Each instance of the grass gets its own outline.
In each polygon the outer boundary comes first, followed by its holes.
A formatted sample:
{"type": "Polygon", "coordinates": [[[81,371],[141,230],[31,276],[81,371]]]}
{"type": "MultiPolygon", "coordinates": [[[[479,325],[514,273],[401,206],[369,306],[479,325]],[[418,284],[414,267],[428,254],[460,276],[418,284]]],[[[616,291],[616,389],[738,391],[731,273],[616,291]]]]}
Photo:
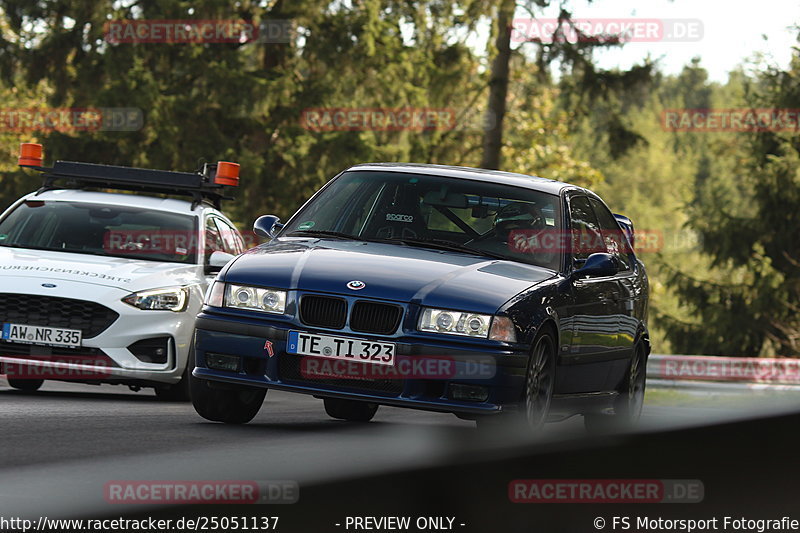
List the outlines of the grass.
{"type": "Polygon", "coordinates": [[[782,406],[793,405],[800,406],[800,394],[760,391],[722,392],[694,392],[672,389],[651,389],[646,390],[645,405],[681,407],[732,408],[743,407],[750,408],[755,407],[782,406]]]}

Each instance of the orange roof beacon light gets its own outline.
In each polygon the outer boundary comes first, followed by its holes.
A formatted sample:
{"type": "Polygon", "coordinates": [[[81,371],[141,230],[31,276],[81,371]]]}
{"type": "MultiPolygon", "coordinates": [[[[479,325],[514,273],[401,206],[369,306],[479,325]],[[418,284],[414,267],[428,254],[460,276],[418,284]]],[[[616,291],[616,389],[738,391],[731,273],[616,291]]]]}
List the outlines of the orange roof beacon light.
{"type": "Polygon", "coordinates": [[[41,144],[33,143],[21,143],[20,148],[20,154],[18,160],[18,165],[23,166],[31,166],[38,167],[42,165],[43,161],[43,148],[41,144]]]}
{"type": "Polygon", "coordinates": [[[239,182],[239,175],[240,165],[236,163],[221,161],[217,163],[216,175],[215,173],[214,183],[219,185],[238,186],[239,182]]]}

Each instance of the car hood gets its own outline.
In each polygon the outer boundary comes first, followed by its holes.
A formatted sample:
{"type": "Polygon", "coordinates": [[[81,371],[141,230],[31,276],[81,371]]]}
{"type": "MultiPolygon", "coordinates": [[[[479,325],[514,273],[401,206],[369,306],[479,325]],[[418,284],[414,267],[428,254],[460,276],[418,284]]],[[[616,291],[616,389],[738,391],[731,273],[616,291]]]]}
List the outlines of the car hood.
{"type": "Polygon", "coordinates": [[[275,241],[250,250],[236,259],[223,275],[226,282],[274,287],[416,303],[427,306],[466,310],[490,314],[498,310],[505,302],[522,291],[555,275],[553,271],[530,265],[457,253],[390,244],[353,241],[321,240],[275,241]],[[347,287],[348,282],[356,280],[364,282],[364,289],[352,290],[347,287]]]}
{"type": "Polygon", "coordinates": [[[39,278],[45,280],[61,280],[117,288],[130,292],[149,289],[197,283],[199,266],[136,260],[71,253],[0,247],[0,291],[14,289],[14,279],[23,278],[39,278]]]}

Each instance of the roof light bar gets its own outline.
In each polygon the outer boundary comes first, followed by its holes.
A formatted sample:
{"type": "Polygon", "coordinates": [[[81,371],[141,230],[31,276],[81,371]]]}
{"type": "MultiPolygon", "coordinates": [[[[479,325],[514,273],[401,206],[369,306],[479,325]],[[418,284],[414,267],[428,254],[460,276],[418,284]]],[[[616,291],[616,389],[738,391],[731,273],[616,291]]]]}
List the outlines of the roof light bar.
{"type": "Polygon", "coordinates": [[[220,162],[216,164],[204,164],[202,172],[190,173],[66,161],[56,161],[52,168],[42,167],[43,155],[42,145],[33,143],[22,143],[20,148],[19,165],[39,171],[44,173],[44,183],[39,192],[57,188],[76,188],[91,187],[182,195],[188,195],[194,198],[195,206],[205,199],[211,201],[217,209],[222,199],[231,199],[223,193],[226,187],[239,185],[239,164],[230,162],[220,162]],[[56,185],[57,181],[65,182],[63,186],[56,185]]]}

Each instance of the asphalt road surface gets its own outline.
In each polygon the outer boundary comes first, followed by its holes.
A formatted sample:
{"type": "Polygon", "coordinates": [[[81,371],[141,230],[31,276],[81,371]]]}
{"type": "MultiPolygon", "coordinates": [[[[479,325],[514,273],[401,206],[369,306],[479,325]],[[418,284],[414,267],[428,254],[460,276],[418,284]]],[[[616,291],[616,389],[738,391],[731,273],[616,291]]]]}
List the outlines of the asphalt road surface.
{"type": "MultiPolygon", "coordinates": [[[[260,479],[305,482],[320,482],[433,464],[472,452],[502,447],[508,442],[476,431],[473,424],[450,415],[385,407],[381,407],[372,424],[358,425],[329,419],[320,400],[303,395],[270,391],[259,415],[247,426],[229,426],[208,422],[199,417],[188,403],[161,403],[150,390],[134,393],[121,386],[97,386],[49,382],[37,393],[24,393],[9,388],[4,380],[0,384],[0,515],[29,516],[65,516],[90,513],[105,506],[102,486],[110,480],[260,479]]],[[[696,405],[673,407],[646,404],[639,431],[704,424],[742,415],[742,406],[705,406],[701,396],[696,405]]],[[[588,439],[579,416],[566,421],[548,425],[534,445],[551,445],[588,439]]]]}

